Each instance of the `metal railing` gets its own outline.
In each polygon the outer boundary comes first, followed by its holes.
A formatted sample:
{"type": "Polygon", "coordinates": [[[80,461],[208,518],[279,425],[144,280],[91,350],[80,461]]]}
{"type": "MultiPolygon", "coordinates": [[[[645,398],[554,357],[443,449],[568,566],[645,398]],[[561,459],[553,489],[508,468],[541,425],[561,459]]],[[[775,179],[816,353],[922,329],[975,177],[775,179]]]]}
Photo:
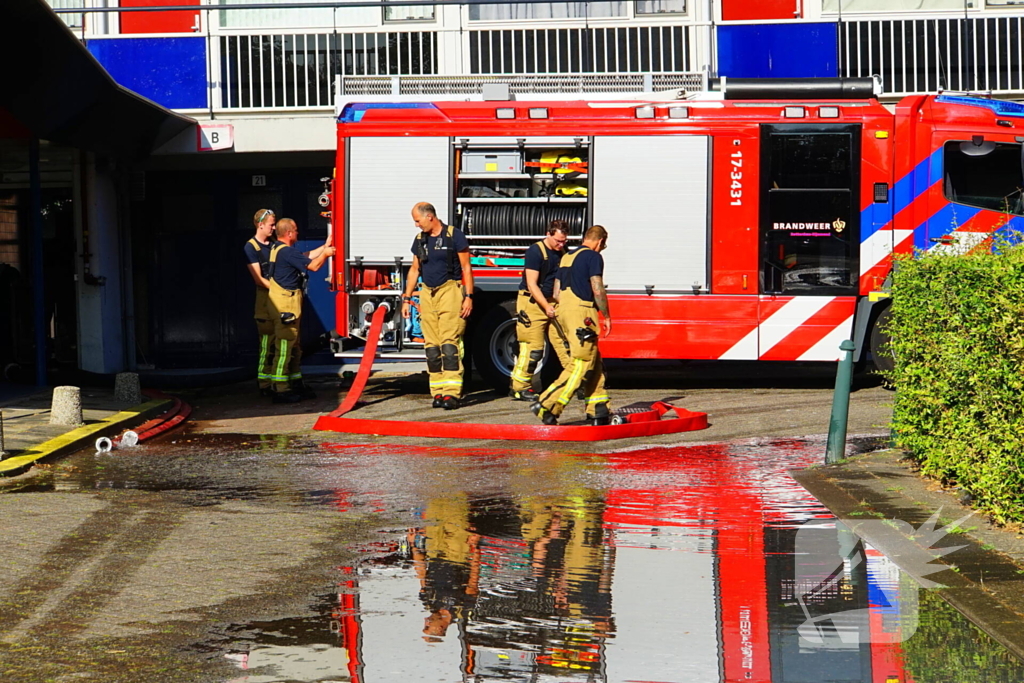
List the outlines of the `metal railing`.
{"type": "Polygon", "coordinates": [[[641,92],[655,90],[684,89],[688,91],[698,91],[704,88],[704,75],[700,73],[655,73],[651,74],[524,74],[405,76],[386,77],[360,76],[339,78],[339,93],[345,97],[411,95],[469,95],[481,93],[483,85],[489,83],[509,84],[511,94],[520,95],[531,94],[641,92]]]}
{"type": "Polygon", "coordinates": [[[473,74],[590,73],[628,73],[690,71],[690,50],[692,26],[632,26],[624,27],[539,28],[533,29],[508,28],[469,31],[469,72],[473,74]]]}
{"type": "Polygon", "coordinates": [[[420,75],[436,73],[437,55],[437,35],[433,32],[408,31],[404,32],[318,33],[255,35],[228,35],[217,38],[220,54],[220,109],[289,108],[317,108],[333,106],[331,89],[335,76],[375,76],[420,75]]]}
{"type": "Polygon", "coordinates": [[[673,88],[700,89],[703,75],[691,71],[691,26],[634,26],[628,27],[505,29],[470,30],[461,36],[461,41],[445,40],[444,30],[245,34],[215,35],[211,59],[215,60],[213,72],[220,74],[215,109],[226,110],[330,108],[332,104],[332,83],[340,75],[343,95],[446,94],[476,94],[484,83],[508,83],[514,93],[623,92],[673,88]],[[466,51],[466,56],[447,55],[448,62],[469,64],[468,74],[443,74],[440,66],[446,55],[440,54],[442,44],[466,51]]]}
{"type": "Polygon", "coordinates": [[[1024,16],[966,17],[961,16],[939,18],[844,21],[840,26],[840,75],[852,77],[881,75],[884,93],[891,97],[945,90],[1018,94],[1024,91],[1024,44],[1024,16]]]}

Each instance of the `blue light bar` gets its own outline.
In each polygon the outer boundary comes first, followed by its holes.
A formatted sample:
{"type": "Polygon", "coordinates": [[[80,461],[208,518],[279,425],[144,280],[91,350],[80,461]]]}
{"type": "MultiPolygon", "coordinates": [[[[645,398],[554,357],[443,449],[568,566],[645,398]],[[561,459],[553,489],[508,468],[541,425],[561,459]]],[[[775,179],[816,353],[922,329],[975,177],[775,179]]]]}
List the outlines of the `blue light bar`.
{"type": "Polygon", "coordinates": [[[338,120],[341,123],[349,123],[360,122],[366,111],[376,109],[436,109],[435,104],[426,102],[407,102],[403,103],[387,102],[380,102],[378,103],[351,103],[344,106],[338,120]]]}
{"type": "Polygon", "coordinates": [[[1003,116],[1024,117],[1024,103],[964,96],[940,95],[936,98],[936,102],[982,107],[989,109],[998,115],[1003,116]]]}

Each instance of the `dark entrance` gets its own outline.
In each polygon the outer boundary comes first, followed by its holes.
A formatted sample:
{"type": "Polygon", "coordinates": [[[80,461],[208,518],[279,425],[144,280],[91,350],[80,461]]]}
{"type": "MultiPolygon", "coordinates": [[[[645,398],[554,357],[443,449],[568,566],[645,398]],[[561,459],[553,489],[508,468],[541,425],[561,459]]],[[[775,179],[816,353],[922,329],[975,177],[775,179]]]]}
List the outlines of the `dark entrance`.
{"type": "Polygon", "coordinates": [[[778,124],[762,126],[760,230],[761,240],[761,294],[854,296],[858,292],[860,216],[857,190],[860,178],[860,125],[841,125],[778,124]]]}
{"type": "MultiPolygon", "coordinates": [[[[196,171],[150,171],[145,174],[145,198],[133,204],[133,225],[146,227],[133,235],[135,274],[138,359],[141,368],[255,367],[259,347],[253,315],[255,288],[245,264],[242,245],[254,235],[253,216],[258,209],[271,208],[280,216],[294,217],[300,228],[299,250],[306,251],[324,243],[327,231],[317,198],[324,188],[320,178],[330,174],[330,167],[314,169],[291,169],[196,171]]],[[[332,298],[326,301],[325,269],[311,277],[302,324],[303,352],[308,355],[327,346],[325,334],[333,328],[332,298]]]]}

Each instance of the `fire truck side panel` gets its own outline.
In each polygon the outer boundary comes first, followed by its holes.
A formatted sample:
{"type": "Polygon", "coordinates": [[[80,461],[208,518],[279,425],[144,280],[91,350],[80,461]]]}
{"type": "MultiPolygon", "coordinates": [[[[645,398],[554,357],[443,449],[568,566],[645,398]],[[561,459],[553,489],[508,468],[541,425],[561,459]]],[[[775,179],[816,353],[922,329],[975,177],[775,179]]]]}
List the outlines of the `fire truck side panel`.
{"type": "MultiPolygon", "coordinates": [[[[731,359],[752,360],[757,359],[757,338],[758,300],[756,296],[727,295],[706,295],[652,296],[631,294],[610,296],[609,304],[614,324],[612,335],[600,341],[602,354],[608,357],[627,358],[716,359],[731,351],[731,359]],[[753,342],[739,344],[752,333],[753,342]]],[[[607,255],[614,254],[610,246],[607,255]]]]}
{"type": "Polygon", "coordinates": [[[610,230],[609,245],[614,245],[614,255],[606,260],[604,280],[610,292],[694,293],[708,290],[707,272],[709,219],[708,195],[709,138],[705,136],[666,135],[662,136],[600,136],[594,139],[592,157],[593,223],[604,225],[610,230]]]}
{"type": "MultiPolygon", "coordinates": [[[[759,159],[759,133],[756,126],[749,126],[745,131],[716,135],[713,139],[712,198],[711,291],[715,294],[742,294],[753,295],[758,293],[759,244],[757,195],[759,159]]],[[[756,309],[752,308],[750,322],[756,322],[756,309]]]]}
{"type": "Polygon", "coordinates": [[[758,327],[758,360],[834,361],[840,358],[839,344],[844,340],[850,338],[856,304],[856,297],[801,296],[788,298],[770,295],[761,297],[760,313],[761,321],[758,327]]]}
{"type": "Polygon", "coordinates": [[[329,261],[328,266],[331,270],[331,288],[335,293],[335,325],[334,334],[340,337],[347,335],[349,315],[349,298],[346,293],[346,275],[345,258],[348,242],[347,197],[348,192],[347,181],[347,150],[346,139],[342,137],[339,129],[330,207],[332,226],[332,238],[336,253],[329,261]]]}
{"type": "Polygon", "coordinates": [[[347,262],[361,256],[363,262],[393,265],[397,256],[407,263],[411,262],[410,244],[416,233],[410,214],[411,207],[419,201],[434,203],[442,220],[447,218],[450,188],[450,141],[448,137],[397,137],[354,137],[349,140],[350,171],[348,177],[348,237],[347,262]]]}
{"type": "Polygon", "coordinates": [[[893,233],[893,183],[892,170],[893,166],[894,128],[892,117],[877,117],[864,123],[861,143],[860,224],[860,294],[864,295],[880,289],[889,271],[894,244],[893,233]]]}

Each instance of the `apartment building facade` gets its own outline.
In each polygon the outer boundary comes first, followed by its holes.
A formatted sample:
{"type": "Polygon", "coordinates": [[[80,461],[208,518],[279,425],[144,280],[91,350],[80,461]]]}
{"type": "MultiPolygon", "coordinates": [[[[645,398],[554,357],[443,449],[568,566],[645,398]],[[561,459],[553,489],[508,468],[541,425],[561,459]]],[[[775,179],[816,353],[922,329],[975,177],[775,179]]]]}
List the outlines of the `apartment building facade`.
{"type": "MultiPolygon", "coordinates": [[[[1024,5],[1012,0],[629,0],[601,2],[551,2],[465,3],[229,0],[46,0],[117,83],[199,123],[143,159],[112,166],[92,155],[73,162],[111,172],[129,195],[119,217],[131,226],[131,255],[118,266],[128,270],[136,348],[125,348],[123,365],[161,368],[226,365],[256,354],[250,307],[252,286],[242,264],[241,245],[252,233],[252,212],[266,206],[297,218],[309,245],[325,239],[327,229],[316,200],[333,165],[335,98],[478,93],[483,83],[508,83],[513,93],[606,93],[675,89],[700,90],[708,77],[880,77],[885,100],[936,90],[987,92],[1006,98],[1024,97],[1024,5]]],[[[313,281],[306,344],[316,349],[333,327],[331,295],[324,282],[313,281]]],[[[69,191],[82,199],[94,191],[68,173],[69,191]]],[[[396,169],[395,183],[416,182],[411,169],[396,169]]],[[[116,361],[90,365],[104,373],[122,369],[116,361]]]]}

